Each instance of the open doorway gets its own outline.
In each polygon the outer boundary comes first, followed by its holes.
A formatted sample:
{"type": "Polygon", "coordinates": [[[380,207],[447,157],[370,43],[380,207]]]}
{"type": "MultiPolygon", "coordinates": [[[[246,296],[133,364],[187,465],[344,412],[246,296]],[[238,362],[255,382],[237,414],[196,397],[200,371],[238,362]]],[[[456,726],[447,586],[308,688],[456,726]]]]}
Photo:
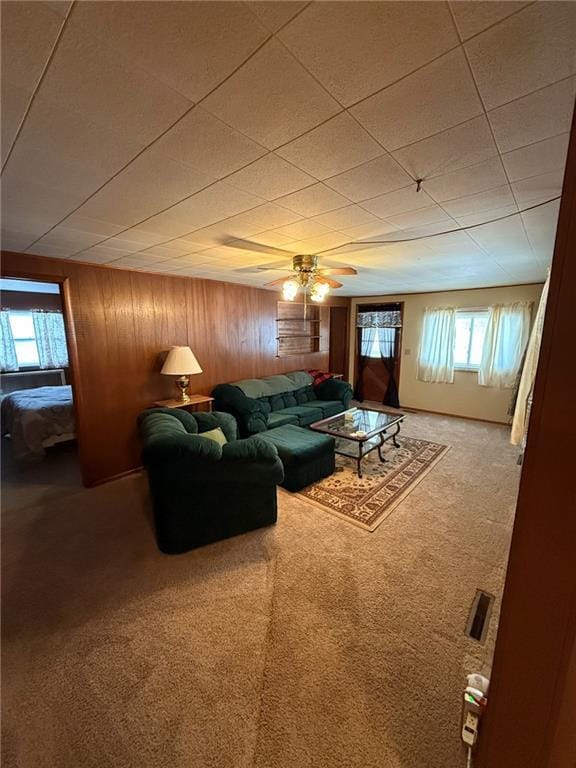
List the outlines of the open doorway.
{"type": "Polygon", "coordinates": [[[65,324],[62,288],[58,282],[3,278],[0,282],[1,301],[0,322],[0,383],[2,442],[2,482],[3,504],[5,510],[23,509],[50,495],[60,496],[80,489],[82,485],[78,455],[69,350],[65,324]]]}

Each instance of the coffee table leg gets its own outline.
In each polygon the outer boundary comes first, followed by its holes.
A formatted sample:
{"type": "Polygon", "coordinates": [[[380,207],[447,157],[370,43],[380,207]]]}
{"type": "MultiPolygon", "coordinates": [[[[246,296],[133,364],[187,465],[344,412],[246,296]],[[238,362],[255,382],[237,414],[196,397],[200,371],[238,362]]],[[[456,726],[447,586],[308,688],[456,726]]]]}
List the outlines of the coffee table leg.
{"type": "Polygon", "coordinates": [[[384,433],[380,433],[379,438],[380,442],[378,446],[378,453],[380,461],[384,463],[387,461],[383,456],[382,453],[382,448],[386,442],[384,438],[384,433]]]}
{"type": "Polygon", "coordinates": [[[362,454],[362,444],[360,441],[358,444],[357,472],[358,476],[361,480],[362,476],[361,464],[362,454]]]}
{"type": "Polygon", "coordinates": [[[400,446],[396,438],[400,431],[401,422],[398,422],[396,426],[396,430],[392,438],[393,445],[397,448],[401,447],[400,446]]]}

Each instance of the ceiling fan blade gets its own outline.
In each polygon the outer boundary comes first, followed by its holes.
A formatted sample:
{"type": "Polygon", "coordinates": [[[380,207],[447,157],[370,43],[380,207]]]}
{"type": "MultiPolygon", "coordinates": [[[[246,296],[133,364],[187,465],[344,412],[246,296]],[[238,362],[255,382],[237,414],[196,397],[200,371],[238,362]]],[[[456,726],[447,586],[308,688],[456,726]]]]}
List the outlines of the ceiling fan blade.
{"type": "Polygon", "coordinates": [[[283,284],[286,280],[286,278],[284,277],[265,284],[266,287],[271,286],[279,286],[283,284]]]}
{"type": "Polygon", "coordinates": [[[335,268],[320,268],[318,271],[319,274],[324,275],[356,275],[358,274],[356,269],[351,267],[337,267],[335,268]]]}
{"type": "Polygon", "coordinates": [[[324,276],[325,275],[321,275],[320,277],[320,281],[327,284],[332,288],[337,288],[342,287],[343,284],[337,281],[324,276]]]}
{"type": "Polygon", "coordinates": [[[241,272],[250,272],[255,273],[259,271],[275,271],[292,272],[292,270],[287,266],[285,261],[280,262],[276,262],[259,265],[253,265],[245,267],[238,268],[234,271],[241,272]]]}
{"type": "Polygon", "coordinates": [[[260,244],[252,241],[241,239],[235,239],[232,241],[228,240],[224,240],[220,243],[225,246],[244,250],[248,250],[273,255],[282,256],[286,258],[291,258],[295,255],[291,252],[260,244]]]}

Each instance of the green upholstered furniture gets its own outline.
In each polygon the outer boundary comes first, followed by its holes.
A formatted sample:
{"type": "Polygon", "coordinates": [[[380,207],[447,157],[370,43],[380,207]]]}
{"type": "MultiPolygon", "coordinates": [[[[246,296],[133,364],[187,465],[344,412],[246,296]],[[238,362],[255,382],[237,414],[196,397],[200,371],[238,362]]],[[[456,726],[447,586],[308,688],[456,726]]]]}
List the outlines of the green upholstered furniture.
{"type": "Polygon", "coordinates": [[[294,492],[333,473],[335,468],[334,440],[331,436],[311,431],[291,424],[287,424],[261,433],[259,438],[275,446],[282,462],[285,476],[282,485],[288,490],[294,492]]]}
{"type": "Polygon", "coordinates": [[[236,418],[241,435],[245,436],[257,434],[289,424],[304,427],[329,416],[334,415],[347,409],[352,395],[352,388],[347,382],[329,379],[314,388],[312,376],[303,370],[291,373],[218,385],[212,392],[216,410],[231,413],[236,418]]]}
{"type": "Polygon", "coordinates": [[[159,548],[166,553],[178,553],[276,522],[277,516],[276,486],[284,480],[283,468],[275,445],[256,436],[238,441],[236,420],[228,413],[190,413],[176,409],[152,408],[139,415],[138,422],[143,445],[143,458],[148,474],[154,509],[156,535],[159,548]],[[198,435],[221,427],[228,442],[224,445],[198,435]]]}

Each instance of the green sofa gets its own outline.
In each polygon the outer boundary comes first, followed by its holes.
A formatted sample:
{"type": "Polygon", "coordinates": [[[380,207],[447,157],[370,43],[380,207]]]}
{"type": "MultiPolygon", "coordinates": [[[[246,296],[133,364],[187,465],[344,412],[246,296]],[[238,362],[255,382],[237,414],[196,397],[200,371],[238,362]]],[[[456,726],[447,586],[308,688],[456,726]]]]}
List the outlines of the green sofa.
{"type": "Polygon", "coordinates": [[[241,435],[246,436],[257,434],[286,425],[305,427],[315,422],[346,410],[352,397],[352,389],[349,383],[330,378],[316,387],[313,386],[313,377],[304,370],[291,373],[258,379],[243,380],[217,386],[212,393],[216,410],[228,412],[236,418],[241,435]]]}
{"type": "Polygon", "coordinates": [[[147,470],[153,503],[157,544],[162,552],[174,554],[274,523],[277,518],[276,486],[284,480],[284,472],[276,446],[256,436],[238,441],[236,420],[227,413],[189,413],[178,409],[152,408],[140,414],[138,423],[143,445],[143,461],[147,470]],[[221,429],[228,442],[223,445],[200,435],[217,427],[221,429]]]}

